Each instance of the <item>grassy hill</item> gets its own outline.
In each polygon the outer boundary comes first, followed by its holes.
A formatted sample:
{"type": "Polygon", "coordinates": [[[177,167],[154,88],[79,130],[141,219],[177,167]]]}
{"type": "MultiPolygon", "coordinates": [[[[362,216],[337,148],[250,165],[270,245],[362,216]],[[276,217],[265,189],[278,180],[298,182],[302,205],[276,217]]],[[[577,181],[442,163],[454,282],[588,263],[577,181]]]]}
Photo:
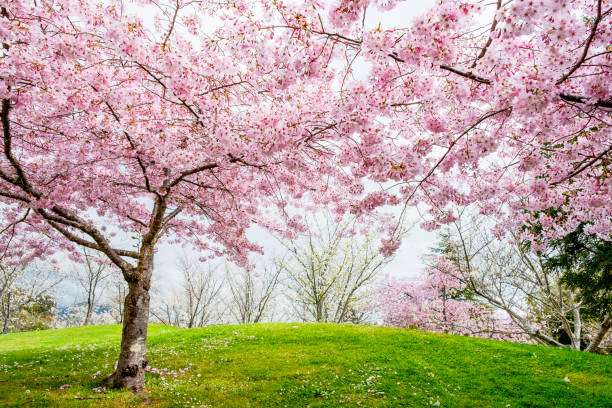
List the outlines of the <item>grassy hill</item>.
{"type": "Polygon", "coordinates": [[[107,375],[111,370],[118,352],[120,326],[97,326],[4,335],[0,336],[0,406],[31,407],[123,407],[140,406],[163,407],[302,407],[306,406],[351,407],[499,407],[612,407],[612,357],[588,354],[544,347],[407,330],[362,326],[319,324],[261,324],[242,326],[222,326],[199,329],[184,329],[155,325],[150,326],[149,347],[150,365],[157,369],[175,370],[175,374],[147,374],[147,394],[136,396],[124,391],[93,392],[98,380],[91,377],[99,371],[107,375]],[[72,387],[60,389],[66,383],[72,387]]]}

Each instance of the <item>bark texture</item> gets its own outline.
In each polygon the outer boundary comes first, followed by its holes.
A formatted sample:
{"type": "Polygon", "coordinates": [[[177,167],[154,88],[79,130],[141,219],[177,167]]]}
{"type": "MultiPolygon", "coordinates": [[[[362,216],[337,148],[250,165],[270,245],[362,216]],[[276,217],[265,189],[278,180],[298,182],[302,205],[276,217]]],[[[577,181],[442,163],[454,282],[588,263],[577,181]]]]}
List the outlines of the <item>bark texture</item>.
{"type": "Polygon", "coordinates": [[[3,327],[2,334],[8,334],[9,330],[9,325],[11,314],[11,308],[10,310],[11,304],[11,294],[9,291],[7,294],[6,309],[4,315],[4,322],[3,327]]]}
{"type": "Polygon", "coordinates": [[[598,333],[585,350],[588,352],[596,352],[599,346],[604,338],[606,334],[612,327],[612,311],[605,318],[598,333]]]}
{"type": "Polygon", "coordinates": [[[132,390],[136,393],[141,392],[144,388],[145,381],[144,370],[148,363],[146,356],[146,346],[150,299],[149,291],[153,265],[153,260],[151,255],[146,261],[141,262],[136,271],[135,277],[128,282],[129,291],[125,299],[124,307],[122,337],[120,353],[115,371],[103,381],[104,385],[115,388],[127,388],[132,390]]]}

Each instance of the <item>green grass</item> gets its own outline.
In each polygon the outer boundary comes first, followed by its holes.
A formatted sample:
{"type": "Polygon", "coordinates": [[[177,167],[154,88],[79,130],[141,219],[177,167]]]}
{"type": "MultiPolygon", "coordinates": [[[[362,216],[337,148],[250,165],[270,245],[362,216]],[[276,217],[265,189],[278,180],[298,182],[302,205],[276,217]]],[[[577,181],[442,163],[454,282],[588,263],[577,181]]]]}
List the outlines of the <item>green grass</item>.
{"type": "Polygon", "coordinates": [[[322,324],[261,324],[241,326],[222,326],[199,329],[183,329],[154,325],[149,328],[149,360],[152,367],[174,370],[189,367],[187,372],[176,376],[147,374],[147,393],[137,396],[125,391],[92,392],[100,377],[92,379],[94,372],[110,373],[117,355],[120,326],[106,326],[53,330],[0,336],[0,406],[29,407],[124,407],[141,406],[164,407],[323,407],[427,407],[437,403],[444,407],[612,407],[612,358],[539,346],[378,327],[322,324]],[[71,384],[70,388],[59,390],[63,384],[71,384]]]}

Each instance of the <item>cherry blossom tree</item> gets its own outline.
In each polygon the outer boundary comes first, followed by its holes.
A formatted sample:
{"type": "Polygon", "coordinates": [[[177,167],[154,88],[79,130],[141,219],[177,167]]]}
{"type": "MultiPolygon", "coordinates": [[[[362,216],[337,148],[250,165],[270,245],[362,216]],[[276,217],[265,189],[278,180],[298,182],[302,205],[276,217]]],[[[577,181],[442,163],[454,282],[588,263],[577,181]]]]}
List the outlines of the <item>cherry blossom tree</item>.
{"type": "MultiPolygon", "coordinates": [[[[155,250],[160,240],[188,242],[245,266],[248,252],[260,249],[244,233],[253,222],[291,237],[302,227],[289,213],[287,203],[310,198],[314,208],[332,204],[340,214],[351,210],[358,217],[386,205],[425,205],[429,214],[423,226],[432,230],[457,218],[450,205],[478,204],[481,212],[499,218],[498,234],[511,229],[532,241],[560,238],[583,224],[586,232],[608,240],[612,232],[611,155],[610,6],[609,0],[542,0],[483,3],[460,0],[442,1],[409,26],[367,28],[363,23],[367,8],[375,4],[392,12],[399,0],[337,0],[329,8],[315,0],[293,3],[280,1],[146,2],[125,3],[118,0],[97,3],[68,0],[10,0],[0,7],[0,120],[4,137],[0,166],[0,196],[3,204],[1,236],[8,231],[40,257],[44,251],[40,244],[27,238],[33,232],[49,236],[57,248],[78,256],[78,246],[96,250],[122,271],[129,288],[125,303],[122,345],[116,372],[107,379],[112,386],[143,388],[150,284],[155,250]],[[534,212],[559,207],[558,216],[540,217],[541,237],[520,228],[534,221],[534,212]],[[371,68],[365,79],[354,76],[353,64],[363,59],[371,68]],[[385,184],[384,190],[367,191],[362,178],[385,184]],[[136,16],[152,13],[153,28],[136,16]],[[282,222],[271,214],[281,211],[282,222]],[[133,237],[127,244],[122,235],[133,237]]],[[[400,241],[388,238],[381,249],[388,254],[398,247],[400,241]]]]}
{"type": "Polygon", "coordinates": [[[465,284],[451,275],[439,271],[434,266],[426,270],[424,274],[410,279],[392,280],[382,285],[378,292],[376,306],[384,325],[396,327],[407,327],[428,331],[523,342],[528,342],[529,338],[519,326],[515,325],[508,316],[483,303],[476,300],[465,284]]]}
{"type": "Polygon", "coordinates": [[[261,249],[247,239],[245,233],[252,222],[286,235],[299,226],[284,209],[287,202],[311,194],[317,206],[343,201],[353,191],[358,195],[364,188],[338,169],[345,165],[339,155],[342,145],[357,128],[360,120],[345,121],[354,113],[343,113],[333,82],[337,71],[328,63],[336,51],[323,39],[311,42],[307,36],[277,27],[287,22],[298,24],[314,12],[311,4],[287,6],[279,2],[145,2],[84,2],[73,0],[14,0],[3,3],[0,12],[0,118],[4,143],[0,160],[0,190],[3,231],[13,231],[23,247],[30,246],[41,257],[62,249],[79,261],[79,246],[95,250],[120,270],[129,287],[125,300],[121,348],[116,370],[105,381],[110,386],[143,389],[151,278],[157,245],[161,240],[189,242],[212,256],[225,256],[242,266],[248,266],[247,253],[261,249]],[[55,246],[43,251],[40,244],[26,239],[33,232],[49,237],[55,246]],[[138,15],[153,14],[154,27],[148,27],[138,15]],[[277,209],[282,211],[285,220],[278,220],[277,209]]]}

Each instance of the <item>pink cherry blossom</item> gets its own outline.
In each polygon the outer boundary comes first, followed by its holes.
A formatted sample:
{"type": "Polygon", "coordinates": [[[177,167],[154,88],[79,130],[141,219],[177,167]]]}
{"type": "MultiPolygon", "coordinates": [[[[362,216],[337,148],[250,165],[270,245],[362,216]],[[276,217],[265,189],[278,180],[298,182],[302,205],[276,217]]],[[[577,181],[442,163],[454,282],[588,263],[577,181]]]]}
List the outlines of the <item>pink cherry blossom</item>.
{"type": "Polygon", "coordinates": [[[388,282],[378,291],[378,301],[375,307],[381,314],[383,324],[396,327],[406,327],[429,331],[525,342],[529,342],[529,338],[506,316],[502,315],[483,304],[470,299],[465,289],[456,278],[441,272],[436,268],[431,267],[422,275],[411,279],[393,280],[388,282]]]}

